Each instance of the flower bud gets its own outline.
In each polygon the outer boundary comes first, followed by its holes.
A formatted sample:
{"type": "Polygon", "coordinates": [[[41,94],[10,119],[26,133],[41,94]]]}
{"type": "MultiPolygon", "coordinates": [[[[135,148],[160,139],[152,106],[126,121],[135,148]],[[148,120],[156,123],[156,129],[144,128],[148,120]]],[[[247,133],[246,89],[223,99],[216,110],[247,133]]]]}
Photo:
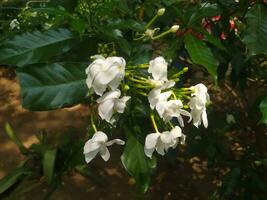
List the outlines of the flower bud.
{"type": "Polygon", "coordinates": [[[157,11],[157,16],[162,16],[165,12],[165,8],[162,8],[157,11]]]}
{"type": "Polygon", "coordinates": [[[122,88],[126,91],[128,91],[130,89],[129,85],[124,85],[124,88],[122,88]]]}
{"type": "Polygon", "coordinates": [[[173,32],[174,33],[178,31],[179,27],[179,25],[174,25],[170,28],[171,32],[173,32]]]}
{"type": "Polygon", "coordinates": [[[184,67],[183,70],[183,72],[186,72],[190,69],[188,67],[184,67]]]}

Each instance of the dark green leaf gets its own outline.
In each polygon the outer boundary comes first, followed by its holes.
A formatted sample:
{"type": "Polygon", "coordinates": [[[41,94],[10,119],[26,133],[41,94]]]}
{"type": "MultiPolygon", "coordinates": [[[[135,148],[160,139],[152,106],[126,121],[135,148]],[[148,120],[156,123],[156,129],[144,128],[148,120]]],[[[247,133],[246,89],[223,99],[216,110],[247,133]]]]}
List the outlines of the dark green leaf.
{"type": "Polygon", "coordinates": [[[156,162],[155,158],[151,159],[148,158],[144,153],[144,145],[139,142],[134,136],[129,134],[129,137],[127,141],[126,146],[123,153],[121,157],[121,160],[125,168],[132,177],[136,180],[137,184],[141,187],[142,191],[146,191],[148,189],[150,181],[150,177],[153,170],[156,166],[156,162]]]}
{"type": "Polygon", "coordinates": [[[267,54],[267,9],[266,5],[257,4],[251,8],[247,13],[246,15],[247,23],[247,27],[243,34],[243,36],[242,41],[245,43],[249,50],[251,55],[263,54],[267,54]]]}
{"type": "Polygon", "coordinates": [[[41,111],[54,109],[61,108],[69,106],[80,103],[84,100],[87,93],[87,88],[85,82],[86,75],[85,72],[86,64],[74,63],[54,63],[52,64],[38,64],[29,66],[22,68],[17,69],[16,71],[19,77],[21,88],[22,103],[25,108],[32,110],[36,110],[41,111]]]}
{"type": "Polygon", "coordinates": [[[54,170],[56,158],[57,150],[55,149],[50,149],[52,150],[47,150],[44,155],[43,160],[43,172],[45,179],[48,183],[51,183],[53,179],[54,175],[54,170]]]}
{"type": "Polygon", "coordinates": [[[197,22],[201,22],[202,19],[206,17],[210,17],[215,16],[221,14],[221,11],[216,4],[206,4],[206,5],[200,8],[194,12],[193,13],[189,21],[189,25],[194,23],[197,22]]]}
{"type": "Polygon", "coordinates": [[[139,32],[143,31],[144,27],[139,23],[136,21],[131,19],[127,20],[118,19],[116,20],[110,20],[108,23],[108,27],[114,29],[126,29],[126,30],[128,29],[133,30],[139,32]]]}
{"type": "Polygon", "coordinates": [[[261,121],[260,119],[260,123],[262,123],[267,124],[267,97],[265,97],[261,102],[259,106],[262,116],[261,121]]]}
{"type": "Polygon", "coordinates": [[[21,167],[16,169],[0,180],[0,194],[1,194],[6,191],[20,180],[21,180],[22,176],[26,174],[27,172],[27,170],[23,167],[21,167]]]}
{"type": "Polygon", "coordinates": [[[48,59],[52,57],[68,51],[75,43],[77,37],[68,30],[66,29],[60,29],[56,30],[49,30],[44,32],[36,31],[32,33],[25,33],[21,35],[18,35],[11,39],[4,41],[0,48],[0,62],[1,64],[17,66],[21,67],[22,66],[48,60],[48,59]]]}
{"type": "Polygon", "coordinates": [[[212,53],[209,47],[202,41],[196,38],[190,34],[187,34],[185,38],[185,46],[192,59],[194,63],[201,65],[203,65],[208,71],[212,77],[216,80],[217,80],[217,62],[212,53]]]}

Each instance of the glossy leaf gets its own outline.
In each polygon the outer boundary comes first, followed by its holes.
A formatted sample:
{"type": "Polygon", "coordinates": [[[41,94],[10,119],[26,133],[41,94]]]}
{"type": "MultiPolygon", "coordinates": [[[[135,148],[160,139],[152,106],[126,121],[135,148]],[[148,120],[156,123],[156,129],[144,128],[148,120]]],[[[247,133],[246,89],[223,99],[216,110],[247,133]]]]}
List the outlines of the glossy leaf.
{"type": "Polygon", "coordinates": [[[20,68],[16,70],[18,75],[21,87],[22,104],[24,108],[31,110],[42,111],[55,109],[69,106],[80,103],[84,100],[87,93],[87,88],[85,82],[86,75],[85,72],[86,64],[74,63],[54,63],[52,64],[41,64],[31,65],[24,68],[20,68]]]}
{"type": "Polygon", "coordinates": [[[20,67],[29,64],[38,63],[42,61],[46,61],[50,58],[68,51],[75,43],[77,37],[68,30],[66,29],[59,29],[57,30],[49,30],[44,32],[36,31],[32,33],[26,33],[18,35],[11,39],[4,41],[0,48],[0,64],[16,66],[20,67]]]}
{"type": "Polygon", "coordinates": [[[195,64],[203,65],[207,70],[212,77],[216,80],[217,80],[217,62],[210,49],[204,42],[196,38],[190,34],[187,34],[185,38],[185,46],[191,58],[195,64]]]}
{"type": "Polygon", "coordinates": [[[141,187],[142,191],[146,191],[148,189],[150,181],[150,178],[152,171],[156,166],[156,162],[155,158],[151,159],[145,156],[144,151],[144,145],[139,142],[134,136],[130,135],[127,141],[126,146],[123,153],[121,157],[121,160],[125,168],[132,177],[136,180],[137,184],[141,187]]]}
{"type": "Polygon", "coordinates": [[[48,183],[51,183],[53,179],[54,175],[54,169],[55,165],[56,157],[57,152],[56,149],[50,149],[52,150],[47,150],[44,155],[43,160],[43,172],[45,179],[48,183]]]}
{"type": "Polygon", "coordinates": [[[247,21],[247,27],[243,35],[242,41],[245,43],[249,50],[251,55],[263,54],[267,54],[267,47],[266,49],[267,43],[267,6],[265,5],[257,4],[251,8],[247,13],[245,17],[246,17],[247,21]]]}
{"type": "Polygon", "coordinates": [[[260,123],[262,123],[267,124],[267,97],[265,97],[261,102],[259,106],[262,116],[261,121],[260,119],[260,123]]]}

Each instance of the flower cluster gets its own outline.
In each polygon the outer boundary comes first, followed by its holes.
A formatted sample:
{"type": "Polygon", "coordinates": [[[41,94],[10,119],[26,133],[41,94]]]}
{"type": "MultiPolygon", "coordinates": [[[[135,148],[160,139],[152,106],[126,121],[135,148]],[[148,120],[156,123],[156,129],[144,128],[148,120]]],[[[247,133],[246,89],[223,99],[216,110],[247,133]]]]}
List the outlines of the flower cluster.
{"type": "MultiPolygon", "coordinates": [[[[123,57],[111,57],[105,58],[99,55],[92,57],[94,60],[85,71],[87,75],[86,84],[91,91],[100,96],[95,102],[98,104],[98,116],[113,126],[116,122],[116,113],[123,114],[128,103],[131,97],[124,95],[130,90],[130,94],[146,96],[151,112],[150,117],[155,131],[147,135],[145,139],[144,152],[147,157],[151,158],[154,151],[161,155],[165,154],[169,148],[174,148],[180,143],[184,143],[186,137],[182,132],[181,127],[184,127],[184,116],[188,118],[188,122],[192,122],[197,127],[202,123],[206,128],[208,124],[206,109],[206,105],[209,101],[209,97],[205,84],[200,84],[187,88],[179,88],[175,87],[175,83],[179,80],[179,76],[183,74],[186,70],[182,70],[168,78],[168,64],[163,57],[157,57],[146,64],[135,66],[127,66],[123,57]],[[159,132],[157,124],[157,120],[162,120],[170,130],[159,132]],[[140,69],[147,69],[147,76],[139,73],[140,69]],[[125,88],[127,85],[128,89],[120,91],[120,88],[125,88]],[[184,100],[189,100],[185,105],[183,102],[184,100]],[[188,107],[191,111],[187,111],[188,107]]],[[[88,164],[98,153],[106,162],[110,156],[107,147],[115,143],[120,145],[124,145],[124,141],[117,139],[108,141],[108,137],[103,131],[98,131],[94,123],[93,117],[91,117],[91,122],[95,132],[92,138],[85,143],[84,150],[85,159],[88,164]]]]}

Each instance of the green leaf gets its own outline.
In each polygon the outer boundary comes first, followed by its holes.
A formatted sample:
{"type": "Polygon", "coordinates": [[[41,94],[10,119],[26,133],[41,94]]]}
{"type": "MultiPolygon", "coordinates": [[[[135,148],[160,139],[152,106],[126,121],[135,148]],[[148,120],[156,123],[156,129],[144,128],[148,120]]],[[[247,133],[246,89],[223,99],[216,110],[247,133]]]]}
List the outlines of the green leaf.
{"type": "Polygon", "coordinates": [[[262,116],[261,121],[260,119],[260,123],[262,123],[267,124],[267,95],[261,102],[259,106],[262,116]]]}
{"type": "Polygon", "coordinates": [[[27,150],[26,148],[14,132],[12,128],[9,123],[5,123],[5,130],[10,139],[16,144],[22,153],[26,152],[27,150]]]}
{"type": "Polygon", "coordinates": [[[123,153],[121,157],[121,160],[125,168],[131,176],[135,179],[137,183],[141,188],[144,192],[148,189],[150,181],[150,177],[152,173],[153,169],[155,169],[156,165],[156,160],[155,158],[151,159],[147,157],[144,153],[144,145],[139,142],[133,135],[129,134],[129,137],[127,141],[126,146],[123,153]]]}
{"type": "Polygon", "coordinates": [[[194,63],[204,66],[212,77],[213,77],[216,82],[217,79],[217,61],[211,51],[209,47],[202,41],[196,38],[190,34],[187,34],[185,37],[185,47],[190,55],[194,63]]]}
{"type": "Polygon", "coordinates": [[[48,183],[51,183],[53,179],[54,175],[54,170],[56,158],[57,150],[55,149],[49,149],[51,150],[47,150],[44,155],[43,160],[43,172],[45,179],[48,183]]]}
{"type": "Polygon", "coordinates": [[[86,74],[85,73],[86,64],[76,63],[55,63],[51,64],[40,64],[32,65],[22,68],[18,68],[16,71],[18,75],[21,87],[22,104],[24,108],[31,110],[40,111],[50,110],[69,106],[80,103],[85,99],[88,90],[85,83],[86,74]]]}
{"type": "Polygon", "coordinates": [[[137,32],[141,32],[144,31],[144,26],[136,21],[131,19],[125,20],[119,19],[115,19],[117,20],[109,20],[108,23],[108,28],[113,29],[124,29],[129,30],[129,29],[137,32]]]}
{"type": "Polygon", "coordinates": [[[190,25],[201,21],[203,18],[215,16],[221,14],[221,10],[218,8],[217,4],[210,4],[204,3],[206,4],[197,10],[193,12],[192,16],[191,16],[188,24],[190,25]]]}
{"type": "Polygon", "coordinates": [[[0,62],[1,64],[17,66],[21,67],[22,66],[49,60],[52,57],[63,53],[68,51],[75,43],[77,37],[68,30],[66,29],[60,29],[56,30],[49,30],[44,32],[36,31],[32,33],[25,33],[21,35],[18,35],[11,39],[4,41],[0,48],[0,62]]]}
{"type": "Polygon", "coordinates": [[[245,17],[246,17],[247,23],[247,27],[243,34],[242,41],[245,43],[249,50],[251,55],[263,54],[267,54],[267,47],[266,49],[267,43],[267,6],[259,4],[257,4],[251,8],[247,13],[245,17]]]}
{"type": "Polygon", "coordinates": [[[23,166],[21,167],[20,167],[14,170],[6,176],[0,180],[0,194],[1,194],[6,191],[20,180],[21,180],[22,176],[26,174],[27,172],[27,171],[23,166]]]}

